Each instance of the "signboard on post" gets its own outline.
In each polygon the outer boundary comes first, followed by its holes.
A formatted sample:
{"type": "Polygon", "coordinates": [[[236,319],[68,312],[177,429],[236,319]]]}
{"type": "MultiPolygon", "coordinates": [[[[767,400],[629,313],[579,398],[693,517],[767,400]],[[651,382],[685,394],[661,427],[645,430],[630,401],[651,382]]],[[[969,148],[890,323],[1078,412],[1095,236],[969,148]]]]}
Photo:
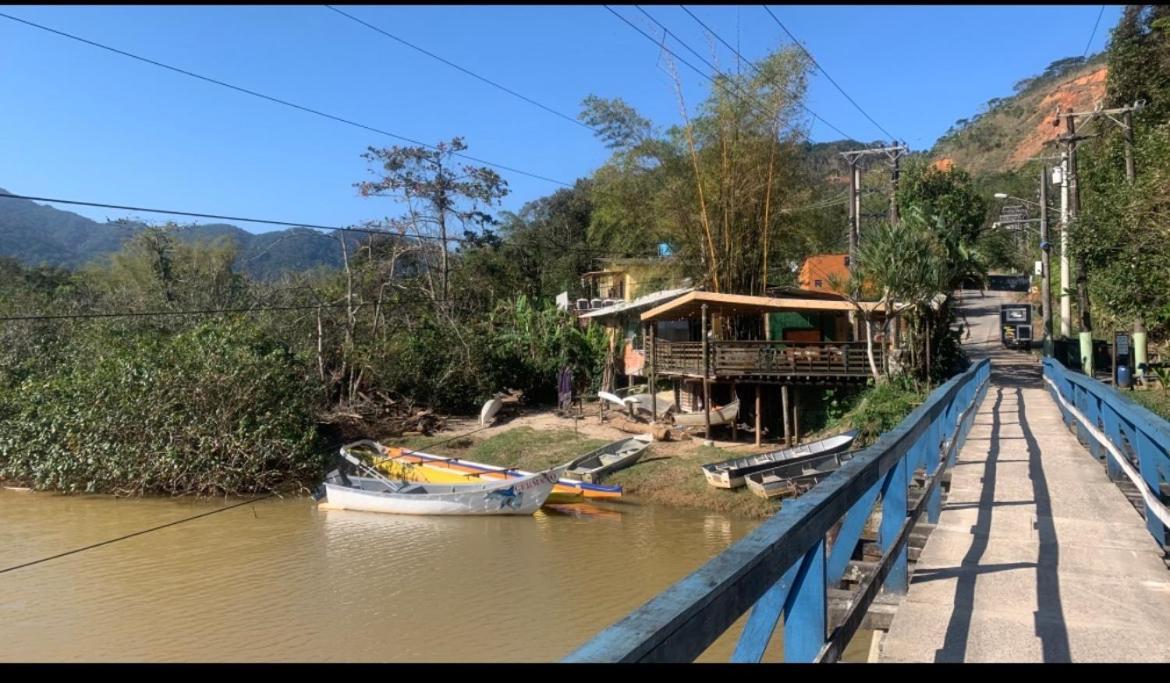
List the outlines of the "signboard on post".
{"type": "Polygon", "coordinates": [[[1034,269],[1035,275],[1042,276],[1043,274],[1043,262],[1038,260],[1035,263],[1034,269]]]}

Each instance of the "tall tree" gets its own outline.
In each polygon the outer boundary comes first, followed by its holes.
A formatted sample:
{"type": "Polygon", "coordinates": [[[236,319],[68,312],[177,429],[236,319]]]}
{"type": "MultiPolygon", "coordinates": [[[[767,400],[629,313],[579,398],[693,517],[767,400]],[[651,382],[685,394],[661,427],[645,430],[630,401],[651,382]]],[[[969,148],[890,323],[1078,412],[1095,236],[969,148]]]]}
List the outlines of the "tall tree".
{"type": "Polygon", "coordinates": [[[438,237],[439,269],[441,273],[441,289],[431,291],[432,298],[447,300],[449,293],[448,238],[453,220],[463,232],[471,232],[495,223],[494,218],[484,210],[496,205],[508,192],[507,183],[491,168],[456,163],[454,157],[468,148],[462,138],[457,137],[448,142],[441,142],[432,147],[414,146],[396,146],[382,149],[371,147],[362,157],[380,168],[370,170],[378,179],[355,184],[362,197],[378,196],[394,198],[405,206],[407,213],[390,224],[410,232],[417,237],[438,237]]]}

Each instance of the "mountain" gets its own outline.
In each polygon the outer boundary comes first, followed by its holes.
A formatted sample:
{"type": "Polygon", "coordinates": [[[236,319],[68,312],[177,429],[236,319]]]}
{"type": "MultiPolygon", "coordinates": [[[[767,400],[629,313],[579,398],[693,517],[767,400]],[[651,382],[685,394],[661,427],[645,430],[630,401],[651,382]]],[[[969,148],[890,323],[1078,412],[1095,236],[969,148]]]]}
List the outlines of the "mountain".
{"type": "Polygon", "coordinates": [[[954,164],[976,176],[1015,170],[1027,162],[1031,157],[1057,153],[1056,149],[1045,144],[1064,131],[1063,120],[1058,127],[1053,125],[1056,110],[1090,111],[1104,98],[1107,73],[1104,53],[1085,61],[1079,57],[1060,59],[1049,65],[1042,74],[1015,83],[1013,95],[989,100],[978,112],[968,118],[957,120],[952,128],[937,141],[930,154],[937,164],[945,168],[954,164]]]}
{"type": "MultiPolygon", "coordinates": [[[[126,240],[147,226],[143,223],[128,221],[100,223],[71,212],[23,199],[1,198],[0,203],[0,256],[10,256],[30,265],[45,264],[75,268],[118,250],[126,240]]],[[[340,250],[332,234],[304,228],[295,228],[258,234],[250,233],[230,224],[207,224],[181,228],[179,234],[182,240],[209,241],[221,238],[230,239],[237,247],[237,268],[255,279],[273,279],[284,273],[310,270],[317,267],[340,268],[342,264],[340,250]]],[[[356,245],[360,236],[355,233],[346,239],[356,245]]]]}

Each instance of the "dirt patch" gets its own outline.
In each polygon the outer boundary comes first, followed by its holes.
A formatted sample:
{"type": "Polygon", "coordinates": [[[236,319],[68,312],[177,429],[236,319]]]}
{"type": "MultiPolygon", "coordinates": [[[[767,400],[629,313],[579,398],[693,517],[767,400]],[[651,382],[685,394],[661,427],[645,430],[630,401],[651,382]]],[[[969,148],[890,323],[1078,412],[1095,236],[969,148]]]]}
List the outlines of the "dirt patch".
{"type": "Polygon", "coordinates": [[[1107,67],[1102,67],[1096,70],[1060,84],[1041,100],[1032,114],[1037,119],[1031,130],[1018,145],[1009,159],[1009,166],[1018,167],[1032,157],[1041,155],[1048,141],[1064,131],[1063,118],[1054,126],[1054,117],[1058,107],[1062,111],[1091,111],[1097,102],[1104,98],[1107,78],[1107,67]]]}

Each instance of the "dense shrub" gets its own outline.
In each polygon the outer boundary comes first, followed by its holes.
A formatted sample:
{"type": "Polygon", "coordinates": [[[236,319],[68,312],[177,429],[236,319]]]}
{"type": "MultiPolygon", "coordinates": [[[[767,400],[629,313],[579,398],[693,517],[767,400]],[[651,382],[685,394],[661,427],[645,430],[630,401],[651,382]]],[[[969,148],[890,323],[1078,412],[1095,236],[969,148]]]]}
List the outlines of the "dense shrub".
{"type": "Polygon", "coordinates": [[[859,431],[859,445],[868,445],[874,442],[881,434],[894,428],[925,400],[926,395],[912,379],[906,376],[898,376],[870,388],[858,396],[855,406],[842,418],[842,422],[859,431]]]}
{"type": "Polygon", "coordinates": [[[172,335],[151,331],[117,332],[115,327],[98,325],[74,334],[68,353],[51,371],[44,367],[0,389],[0,478],[25,481],[38,488],[128,494],[157,493],[233,494],[271,490],[293,484],[306,484],[319,477],[323,464],[311,397],[319,394],[306,385],[306,368],[287,348],[261,335],[251,323],[218,320],[172,335]]]}

